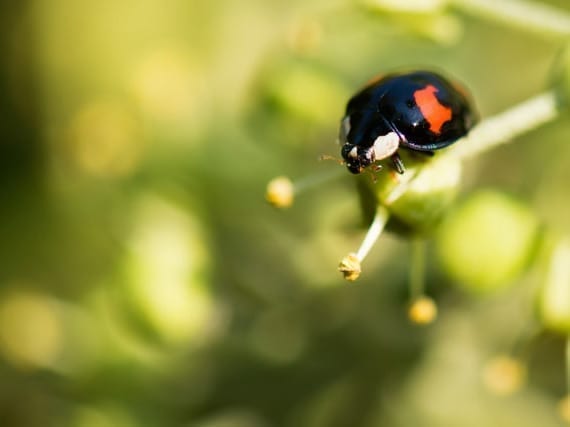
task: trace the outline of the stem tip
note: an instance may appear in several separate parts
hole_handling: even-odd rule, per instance
[[[294,186],[290,179],[284,176],[280,176],[273,179],[268,183],[266,191],[266,200],[272,205],[278,208],[286,208],[292,205],[294,198]]]
[[[420,325],[426,325],[432,323],[436,319],[437,315],[437,306],[433,299],[426,296],[421,296],[413,301],[410,306],[408,312],[408,316],[411,322]]]
[[[350,253],[342,259],[339,265],[338,269],[343,275],[346,280],[351,281],[355,281],[359,276],[361,272],[361,267],[360,260],[355,253]]]

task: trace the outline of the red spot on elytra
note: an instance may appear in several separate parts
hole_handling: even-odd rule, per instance
[[[452,112],[451,108],[442,105],[435,95],[437,88],[432,85],[425,86],[425,88],[415,91],[414,96],[415,101],[422,114],[428,123],[430,131],[440,135],[443,124],[452,119]]]

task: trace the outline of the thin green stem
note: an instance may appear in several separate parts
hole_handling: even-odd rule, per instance
[[[468,135],[455,143],[437,156],[451,156],[457,159],[464,160],[487,151],[500,145],[512,142],[514,138],[553,120],[560,114],[555,91],[548,91],[522,102],[501,113],[485,119],[472,129]],[[412,173],[407,172],[398,185],[394,187],[386,200],[387,205],[391,204],[404,194],[414,180],[420,175],[416,171]]]
[[[410,294],[412,301],[423,296],[425,289],[425,278],[426,256],[426,241],[417,237],[412,240],[412,249],[410,273]]]
[[[487,118],[473,128],[467,136],[458,141],[446,151],[446,155],[450,155],[460,159],[465,159],[489,150],[499,145],[510,142],[516,137],[553,120],[559,115],[556,93],[552,90],[536,96],[492,117]]]
[[[567,391],[567,396],[570,396],[570,334],[568,334],[566,340],[566,377],[567,385],[566,383]]]
[[[409,187],[412,181],[416,178],[418,170],[412,170],[406,172],[401,178],[400,176],[400,181],[398,185],[392,190],[385,200],[385,204],[388,206],[392,204],[402,196],[406,191]]]
[[[370,226],[364,239],[361,245],[356,254],[359,261],[363,261],[381,234],[389,218],[389,213],[387,209],[382,206],[378,206],[374,219]]]
[[[318,186],[329,181],[333,180],[342,176],[346,176],[345,168],[337,167],[330,170],[325,171],[313,174],[300,179],[293,182],[294,189],[295,195],[305,191]]]
[[[469,13],[498,21],[502,23],[520,28],[528,31],[564,37],[570,35],[570,14],[561,9],[534,1],[524,0],[451,0],[451,3],[457,8]]]

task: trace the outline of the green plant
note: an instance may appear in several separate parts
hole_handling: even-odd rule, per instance
[[[361,203],[369,228],[358,250],[347,255],[340,261],[339,270],[349,282],[358,279],[362,271],[361,265],[386,227],[409,237],[412,243],[409,260],[411,308],[409,314],[411,321],[420,324],[431,323],[437,312],[433,300],[424,294],[425,239],[436,236],[442,265],[459,285],[474,293],[497,292],[510,286],[524,274],[533,269],[542,271],[528,301],[528,306],[538,305],[538,326],[567,336],[566,365],[568,384],[567,391],[570,396],[570,254],[566,238],[552,237],[553,233],[541,226],[539,218],[526,206],[498,192],[480,192],[454,210],[454,200],[460,186],[463,163],[498,146],[517,142],[517,137],[558,119],[567,120],[570,91],[570,45],[563,46],[570,33],[570,15],[550,7],[530,1],[515,1],[495,2],[486,0],[413,2],[402,3],[380,0],[371,0],[365,3],[373,11],[390,14],[393,19],[416,17],[405,21],[408,28],[442,41],[451,42],[454,36],[452,16],[446,15],[448,7],[558,40],[562,48],[553,65],[549,89],[494,116],[486,117],[464,138],[429,160],[408,156],[404,159],[408,169],[403,176],[383,171],[373,178],[366,174],[356,177]],[[276,207],[290,207],[295,196],[339,176],[334,171],[326,175],[320,174],[294,183],[284,176],[270,183],[267,190],[267,199]],[[508,393],[521,386],[524,368],[517,359],[499,359],[488,370],[490,378],[504,378],[497,388],[498,394],[504,385]],[[436,30],[435,22],[448,27],[448,31]],[[566,417],[563,406],[569,397],[561,401],[561,416]],[[529,309],[529,324],[535,322]]]

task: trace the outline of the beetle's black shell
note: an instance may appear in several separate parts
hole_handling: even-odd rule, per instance
[[[448,146],[466,134],[476,121],[465,92],[459,87],[454,85],[438,74],[426,71],[419,71],[405,74],[393,74],[385,76],[371,83],[351,98],[347,105],[346,114],[350,119],[350,129],[346,139],[349,143],[363,147],[370,147],[378,136],[394,131],[400,136],[400,146],[419,151],[432,151]],[[451,109],[451,117],[435,128],[440,132],[433,132],[429,117],[425,117],[417,103],[418,98],[416,94],[431,86],[435,89],[436,101],[447,113]]]

